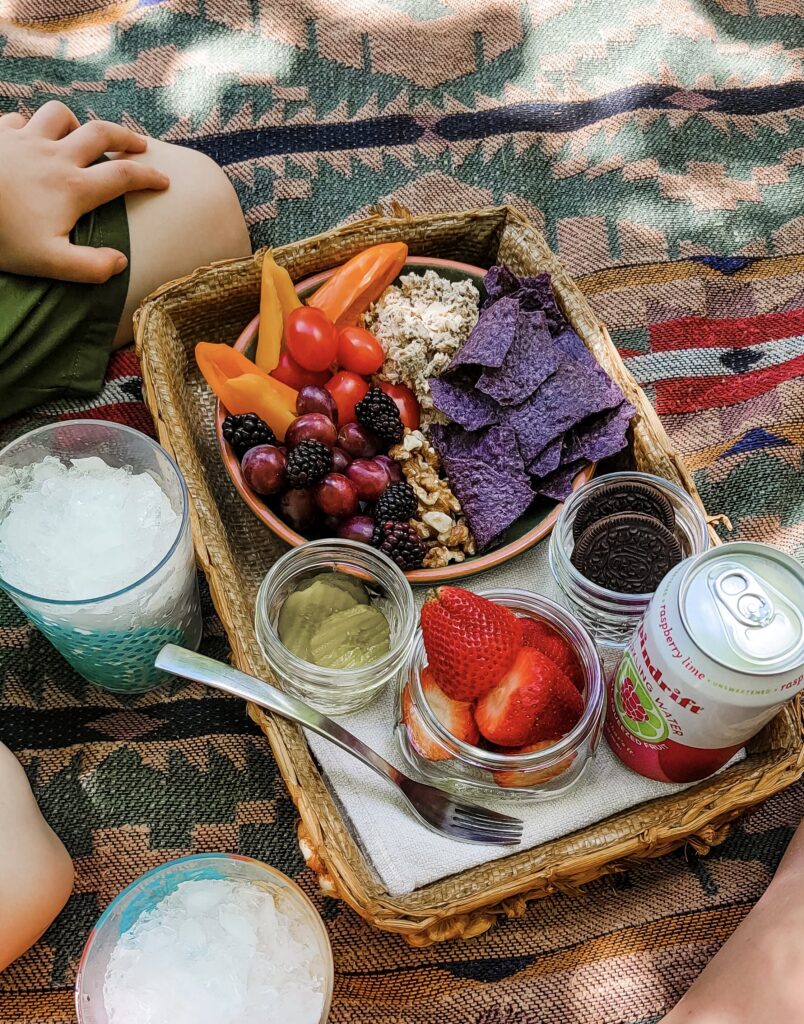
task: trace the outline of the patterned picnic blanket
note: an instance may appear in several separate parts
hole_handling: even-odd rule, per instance
[[[804,215],[804,67],[804,4],[796,0],[621,0],[614,18],[609,0],[169,0],[161,4],[99,0],[0,0],[0,52],[0,110],[30,111],[52,96],[65,99],[79,113],[123,120],[153,135],[201,148],[224,163],[240,195],[256,245],[305,236],[394,198],[416,211],[510,202],[532,218],[574,272],[690,465],[708,508],[731,516],[737,537],[767,541],[804,556]],[[8,602],[0,599],[0,736],[22,759],[44,811],[75,857],[78,884],[66,910],[34,949],[0,976],[0,1020],[4,1024],[73,1021],[71,985],[83,941],[100,911],[119,889],[155,863],[196,850],[235,850],[267,860],[315,891],[295,844],[295,814],[267,747],[236,702],[187,685],[125,702],[83,684]],[[412,950],[396,937],[373,932],[342,905],[314,895],[334,942],[337,976],[332,1022],[485,1024],[653,1024],[677,998],[762,892],[804,807],[804,787],[798,786],[763,806],[706,859],[674,855],[591,885],[586,897],[555,896],[471,943]],[[0,443],[46,421],[79,414],[116,419],[150,432],[134,356],[127,351],[113,359],[104,392],[86,407],[58,403],[0,427]],[[226,639],[207,601],[205,651],[225,658]]]

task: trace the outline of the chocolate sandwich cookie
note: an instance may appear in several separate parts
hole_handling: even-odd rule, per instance
[[[574,547],[571,557],[572,565],[589,580],[605,588],[619,593],[636,594],[652,593],[669,570],[681,560],[682,553],[680,545],[674,534],[655,518],[643,514],[620,513],[597,520],[584,530]]]
[[[589,525],[608,516],[620,513],[633,513],[649,516],[657,520],[668,530],[673,531],[675,524],[675,514],[670,500],[656,486],[636,481],[612,481],[601,486],[585,499],[578,510],[573,525],[573,536],[576,541]]]

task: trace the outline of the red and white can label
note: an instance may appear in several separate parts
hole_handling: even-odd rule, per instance
[[[679,707],[667,699],[656,687],[655,682],[650,676],[646,679],[638,668],[633,653],[628,650],[609,684],[609,700],[605,731],[607,741],[620,760],[639,774],[664,782],[687,782],[707,776],[727,762],[741,747],[742,743],[722,748],[700,748],[681,742],[685,734],[679,718],[698,714],[700,707],[691,698],[679,698],[685,706]]]

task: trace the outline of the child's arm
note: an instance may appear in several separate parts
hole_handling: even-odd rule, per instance
[[[0,971],[36,941],[57,915],[69,897],[73,883],[73,867],[68,853],[41,815],[22,767],[11,752],[0,742]]]
[[[101,283],[125,269],[126,255],[112,248],[96,248],[71,244],[68,236],[80,217],[119,196],[138,190],[165,190],[169,184],[167,176],[148,163],[125,158],[97,163],[106,152],[141,154],[147,149],[147,139],[126,128],[103,121],[90,121],[81,126],[66,105],[52,100],[37,110],[28,122],[17,112],[0,116],[0,271],[76,282]]]

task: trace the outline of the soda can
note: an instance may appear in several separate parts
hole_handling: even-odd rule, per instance
[[[728,543],[681,562],[660,583],[609,684],[605,735],[612,750],[626,766],[649,778],[669,782],[688,782],[707,777],[731,759],[804,684],[804,567],[793,558],[769,546],[750,542]]]

